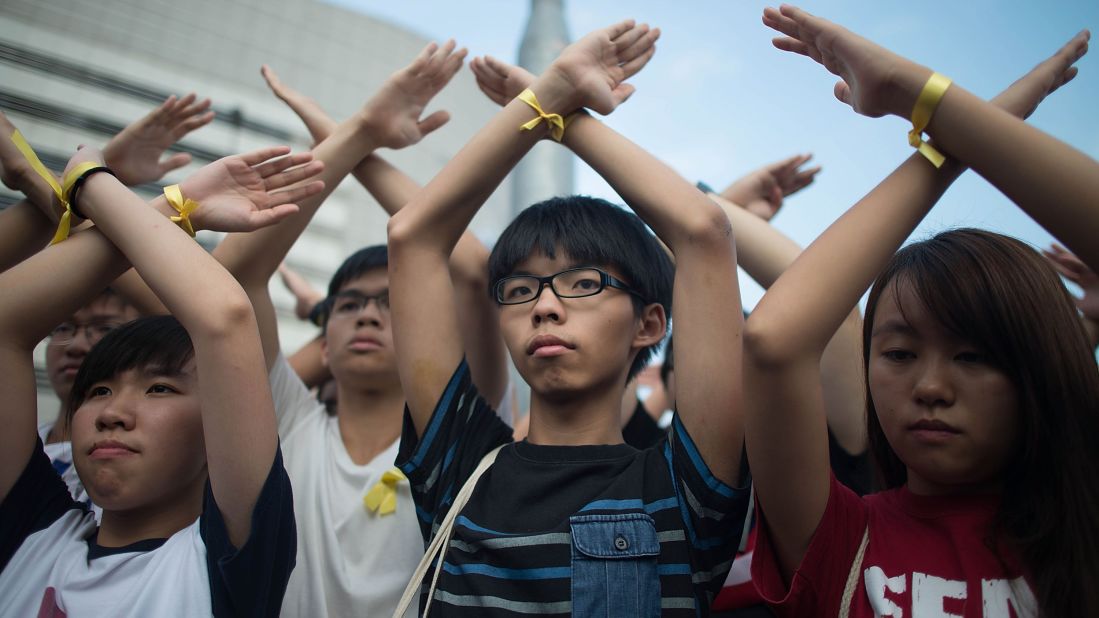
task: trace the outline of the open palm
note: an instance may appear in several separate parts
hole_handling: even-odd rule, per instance
[[[223,158],[202,168],[186,179],[180,186],[183,196],[201,204],[191,217],[193,223],[197,228],[228,232],[246,232],[268,226],[296,212],[298,208],[295,202],[321,191],[324,184],[320,181],[305,182],[322,172],[323,163],[312,160],[312,153],[300,153],[287,156],[290,148],[275,147]]]

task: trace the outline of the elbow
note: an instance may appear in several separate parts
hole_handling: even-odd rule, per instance
[[[412,204],[410,204],[389,218],[387,225],[387,243],[388,249],[391,254],[400,252],[411,244],[417,237],[416,223],[414,219],[415,212],[411,208]]]
[[[252,332],[258,328],[254,310],[248,297],[243,290],[238,288],[234,293],[225,294],[206,307],[202,314],[203,320],[200,327],[207,337],[228,338],[243,332]]]
[[[784,327],[781,321],[752,312],[745,324],[743,332],[743,344],[744,362],[757,367],[773,369],[791,365],[800,360],[799,347],[789,340],[790,329]]]
[[[686,237],[691,244],[707,247],[732,246],[733,235],[731,223],[725,213],[715,204],[707,198],[704,199],[705,204],[700,206],[692,216],[683,218],[683,227]]]

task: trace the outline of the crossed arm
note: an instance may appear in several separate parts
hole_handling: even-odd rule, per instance
[[[192,160],[189,154],[179,153],[160,161],[166,150],[188,134],[213,120],[209,99],[199,101],[193,93],[181,98],[171,96],[159,107],[126,127],[110,141],[104,149],[105,162],[125,184],[134,185],[156,181],[170,171],[180,168]],[[7,186],[26,195],[27,199],[0,214],[0,273],[46,246],[58,221],[61,206],[47,181],[34,171],[10,138],[15,128],[4,114],[0,113],[0,175]],[[166,313],[165,308],[136,274],[130,271],[110,284],[143,314]],[[32,213],[37,208],[38,217]]]
[[[0,439],[0,495],[6,495],[29,459],[35,443],[35,383],[31,353],[34,347],[54,326],[100,292],[112,280],[133,264],[146,282],[186,328],[194,343],[208,467],[213,491],[234,544],[242,545],[250,530],[251,511],[268,472],[277,444],[274,416],[255,321],[247,299],[236,282],[201,247],[164,217],[175,213],[162,197],[148,205],[108,174],[94,174],[83,186],[80,206],[97,225],[35,255],[0,275],[3,288],[20,290],[0,299],[0,396],[6,403],[2,413],[9,428]],[[278,190],[319,172],[319,163],[287,171],[287,167],[308,162],[308,154],[264,162],[289,150],[275,148],[214,162],[185,181],[184,192],[203,205],[191,216],[195,226],[221,230],[250,229],[274,223],[297,210],[290,202],[321,190],[318,183],[305,183],[292,190]],[[69,162],[102,161],[98,151],[83,149]]]
[[[400,148],[415,143],[448,120],[447,112],[438,112],[420,119],[426,105],[448,82],[461,66],[466,50],[456,50],[452,41],[441,47],[433,43],[427,46],[411,64],[392,75],[358,113],[336,126],[314,149],[314,158],[326,164],[321,179],[325,184],[325,190],[300,204],[302,210],[280,226],[248,234],[238,234],[227,237],[214,251],[214,255],[238,280],[251,299],[259,322],[265,357],[270,368],[279,352],[276,314],[267,287],[269,280],[322,203],[335,188],[369,153],[380,147]]]
[[[748,321],[745,336],[745,371],[748,449],[757,495],[768,520],[779,562],[789,578],[802,560],[827,504],[829,493],[827,441],[818,364],[827,342],[878,272],[962,170],[961,164],[949,161],[937,170],[916,153],[824,232],[771,287]],[[1002,93],[994,103],[1019,117],[1029,113],[1045,95],[1072,77],[1079,41],[1075,40]],[[874,45],[834,25],[789,7],[766,10],[766,23],[791,37],[809,26],[850,53]],[[776,40],[776,46],[813,55],[820,52],[799,38]],[[860,101],[855,109],[874,110],[877,103]],[[841,98],[850,102],[856,96],[840,87]],[[881,58],[876,45],[866,57]]]
[[[741,443],[738,381],[724,378],[739,374],[740,311],[728,311],[741,305],[736,280],[736,260],[728,222],[718,207],[658,160],[588,115],[578,115],[566,131],[564,143],[602,175],[671,248],[678,265],[673,298],[677,313],[677,348],[691,351],[675,361],[684,378],[677,404],[683,420],[711,469],[725,482],[736,482],[740,451],[727,446]],[[399,366],[414,424],[422,431],[462,352],[456,336],[459,327],[451,309],[440,319],[439,307],[453,307],[453,286],[438,267],[478,207],[539,136],[515,130],[534,115],[524,102],[507,100],[512,88],[480,79],[488,60],[478,60],[473,66],[483,90],[504,108],[390,224],[391,276]],[[591,34],[567,49],[548,71],[529,85],[545,109],[566,112],[585,106],[607,114],[633,91],[623,81],[641,69],[651,56],[659,31],[625,22]]]
[[[487,268],[488,249],[470,232],[466,231],[460,238],[451,256],[450,271],[454,281],[460,320],[469,327],[462,330],[463,341],[474,382],[484,397],[495,404],[500,402],[507,384],[507,360],[500,336],[495,307],[488,295]],[[354,167],[352,174],[391,217],[407,204],[422,187],[412,178],[376,154],[371,152]],[[282,83],[269,67],[264,67],[263,74],[271,90],[300,117],[315,141],[322,142],[337,125],[315,102]]]

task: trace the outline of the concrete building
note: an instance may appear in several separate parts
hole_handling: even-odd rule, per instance
[[[287,83],[313,97],[338,120],[354,112],[388,76],[411,60],[428,41],[415,34],[370,17],[312,0],[102,0],[93,4],[76,0],[5,0],[0,6],[0,107],[26,136],[49,168],[60,170],[78,143],[103,144],[122,127],[160,104],[169,95],[194,91],[213,100],[218,115],[213,124],[185,138],[178,148],[195,156],[192,166],[169,175],[162,184],[176,183],[190,171],[222,156],[274,144],[287,144],[300,151],[312,145],[298,118],[268,92],[259,73],[260,64],[269,63]],[[290,253],[289,263],[322,290],[341,260],[357,248],[385,241],[385,214],[353,179],[340,186]],[[426,182],[498,108],[480,93],[469,70],[464,68],[428,110],[448,109],[453,120],[414,148],[380,154],[421,182]],[[290,296],[277,281],[270,286],[279,314],[283,348],[292,351],[316,334],[316,328],[294,319]],[[493,240],[510,218],[510,181],[505,182],[474,221],[473,230],[482,238]],[[40,415],[51,418],[58,406],[40,369]],[[0,186],[0,205],[12,204],[18,197]],[[157,185],[139,188],[149,197],[160,191]],[[199,235],[206,246],[217,244],[214,235]]]

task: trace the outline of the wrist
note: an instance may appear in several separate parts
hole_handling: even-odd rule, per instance
[[[373,152],[382,146],[379,136],[383,134],[385,120],[367,106],[345,122],[351,124],[345,128],[351,137],[360,146],[364,156]],[[339,132],[345,125],[340,125],[332,134]]]
[[[906,61],[903,62],[892,68],[887,78],[888,90],[891,94],[888,98],[888,108],[889,112],[906,120],[911,118],[916,103],[925,86],[932,75],[933,71],[920,65]]]
[[[544,73],[533,81],[528,87],[537,97],[543,108],[546,112],[559,114],[565,116],[584,107],[583,102],[578,90],[563,73],[552,65]]]
[[[84,216],[88,219],[95,220],[100,211],[99,208],[106,200],[101,199],[104,193],[109,190],[112,184],[121,184],[113,174],[103,173],[94,173],[85,177],[78,190],[72,197],[80,200],[79,214]],[[76,206],[73,202],[69,206]]]

